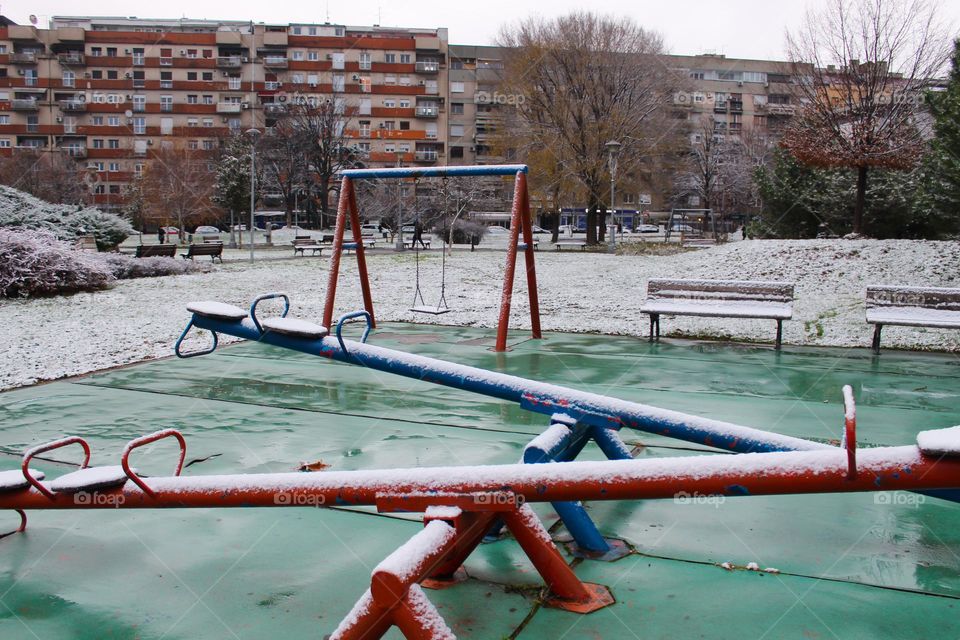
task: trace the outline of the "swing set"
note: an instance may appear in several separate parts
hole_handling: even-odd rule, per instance
[[[517,254],[518,250],[524,251],[530,311],[531,334],[534,339],[542,338],[534,255],[534,247],[526,175],[529,168],[525,165],[484,165],[480,166],[447,166],[420,168],[410,167],[346,170],[342,172],[342,180],[324,310],[323,322],[326,327],[332,326],[340,263],[344,250],[355,250],[364,307],[375,328],[375,317],[361,229],[361,221],[354,181],[367,179],[408,179],[493,176],[515,176],[509,240],[497,328],[495,351],[506,351]],[[411,312],[438,315],[451,311],[445,297],[446,251],[441,259],[441,292],[435,308],[425,302],[420,284],[420,261],[419,250],[413,241],[416,265],[415,290]],[[353,241],[344,241],[348,218],[353,235]]]

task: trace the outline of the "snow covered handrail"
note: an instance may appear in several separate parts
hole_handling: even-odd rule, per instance
[[[336,338],[343,352],[346,353],[347,349],[344,339],[342,337],[342,331],[344,324],[357,318],[364,318],[367,323],[361,338],[361,344],[366,342],[373,327],[372,316],[366,310],[361,310],[345,314],[339,318],[336,327]]]
[[[257,318],[256,313],[256,308],[261,301],[279,298],[283,299],[284,303],[284,309],[280,317],[285,318],[289,312],[290,306],[290,301],[287,293],[277,292],[260,295],[254,299],[250,306],[249,315],[258,331],[263,332],[263,328]]]
[[[180,432],[174,429],[165,429],[133,440],[128,443],[122,452],[121,465],[128,478],[136,484],[152,498],[156,495],[129,465],[129,455],[135,449],[168,437],[173,437],[178,441],[180,449],[179,460],[173,476],[179,476],[182,470],[186,453],[186,441]]]
[[[841,446],[845,448],[847,452],[848,462],[848,469],[847,478],[851,480],[855,479],[857,474],[856,463],[856,449],[857,445],[856,436],[856,413],[855,400],[852,387],[845,385],[842,389],[844,404],[845,428]]]
[[[63,438],[31,448],[24,453],[21,466],[22,472],[27,481],[42,494],[51,500],[55,500],[55,494],[41,484],[38,480],[34,478],[29,468],[29,463],[36,455],[75,444],[80,444],[84,452],[84,459],[79,469],[84,469],[88,467],[91,455],[91,450],[89,444],[82,438],[75,436]]]

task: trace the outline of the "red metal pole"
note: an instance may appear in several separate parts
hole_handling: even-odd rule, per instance
[[[349,191],[349,208],[353,233],[354,241],[357,247],[356,252],[360,281],[365,310],[370,314],[371,327],[376,329],[376,323],[365,257],[365,250],[362,240],[362,231],[355,191],[351,183]],[[326,325],[330,329],[330,325]]]
[[[387,633],[393,624],[393,618],[390,611],[382,609],[375,604],[370,590],[368,589],[345,618],[329,637],[330,640],[377,640]]]
[[[535,268],[535,257],[532,228],[532,223],[530,217],[529,196],[526,173],[518,173],[517,179],[520,184],[522,209],[521,214],[521,220],[524,240],[526,244],[525,259],[527,282],[531,319],[531,332],[534,339],[542,338],[536,273]]]
[[[434,569],[454,547],[457,535],[453,527],[441,520],[434,520],[427,523],[425,527],[408,541],[374,568],[371,580],[371,593],[377,606],[389,609],[395,606],[405,597],[410,586],[419,582],[433,571]]]
[[[397,625],[408,640],[455,640],[456,637],[446,624],[434,605],[428,599],[421,588],[415,584],[410,589],[403,603],[399,606],[392,610],[393,622]]]
[[[332,329],[333,315],[342,249],[344,232],[350,199],[349,194],[352,190],[352,180],[345,176],[342,180],[338,205],[337,220],[335,227],[333,248],[330,263],[323,316],[323,326]]]
[[[495,351],[499,352],[506,351],[506,346],[514,279],[517,248],[521,223],[521,187],[523,183],[523,173],[518,172],[516,177],[511,219],[510,236],[502,292],[496,339]]]
[[[0,493],[0,509],[196,508],[318,506],[341,504],[376,505],[377,496],[387,489],[394,494],[513,492],[527,502],[672,498],[680,492],[733,496],[941,489],[960,488],[960,457],[926,456],[915,446],[869,448],[857,452],[857,478],[847,480],[848,464],[846,450],[836,449],[798,452],[700,456],[696,458],[640,459],[597,462],[568,462],[561,465],[498,465],[467,467],[446,467],[330,472],[319,474],[291,473],[149,478],[156,498],[151,498],[132,483],[97,491],[107,499],[79,505],[69,493],[53,492],[51,499],[32,488]]]

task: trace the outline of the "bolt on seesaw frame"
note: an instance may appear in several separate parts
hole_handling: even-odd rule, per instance
[[[27,509],[271,507],[374,505],[382,512],[423,512],[425,528],[373,569],[370,587],[330,637],[335,638],[379,638],[394,624],[409,638],[452,638],[452,633],[420,587],[446,587],[458,581],[458,570],[497,520],[504,523],[542,576],[550,593],[546,604],[585,614],[615,602],[608,588],[578,580],[526,502],[578,505],[581,500],[669,499],[683,493],[731,496],[910,490],[951,497],[960,486],[960,427],[921,433],[915,446],[856,449],[854,395],[844,387],[845,429],[841,448],[715,421],[365,344],[372,322],[366,311],[345,315],[338,322],[333,337],[322,325],[286,318],[290,302],[285,294],[268,294],[255,299],[249,311],[218,303],[194,303],[188,307],[194,315],[174,349],[181,358],[212,352],[219,332],[517,402],[523,407],[551,416],[552,425],[525,448],[524,463],[572,459],[590,437],[616,461],[527,464],[282,474],[251,474],[180,477],[186,444],[180,433],[169,429],[134,440],[125,447],[119,467],[88,468],[91,448],[81,438],[67,438],[26,451],[20,471],[0,473],[0,508],[17,510],[25,527]],[[633,460],[615,432],[625,426],[750,454]],[[132,450],[170,436],[180,441],[180,459],[173,476],[144,479],[129,465]],[[84,447],[83,469],[48,482],[28,467],[35,454],[75,444]],[[193,326],[213,332],[213,348],[192,355],[181,351],[183,340]],[[273,297],[285,300],[281,318],[258,319],[257,304]],[[360,343],[342,338],[345,322],[362,317],[368,322]]]

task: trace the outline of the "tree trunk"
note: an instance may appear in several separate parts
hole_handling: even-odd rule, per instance
[[[551,236],[551,240],[554,244],[558,241],[559,237],[560,215],[559,211],[550,214],[551,226],[550,225]]]
[[[867,186],[867,176],[868,168],[864,166],[857,167],[857,183],[856,200],[853,218],[853,232],[859,234],[863,234],[863,222],[865,207],[865,198]]]
[[[327,228],[327,223],[329,195],[329,177],[321,175],[319,180],[320,186],[320,228],[322,229]]]

